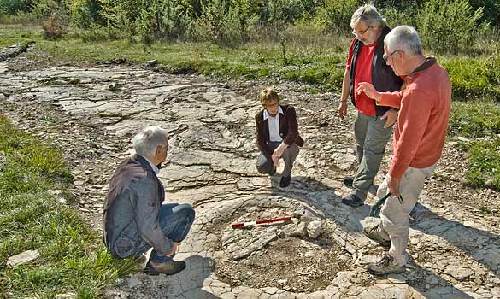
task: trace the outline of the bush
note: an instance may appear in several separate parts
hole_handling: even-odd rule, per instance
[[[93,25],[106,25],[101,15],[101,7],[97,0],[73,0],[70,7],[71,15],[71,19],[74,24],[78,27],[83,28],[89,28]]]
[[[0,0],[0,15],[12,15],[16,14],[20,12],[28,12],[32,9],[33,5],[33,1],[29,0]]]
[[[393,28],[399,25],[406,25],[415,26],[416,22],[416,13],[418,10],[417,4],[411,4],[413,5],[403,8],[388,7],[380,10],[381,13],[385,18],[389,26]]]
[[[467,0],[429,0],[419,12],[417,15],[417,26],[424,45],[427,49],[431,49],[440,53],[451,53],[455,54],[470,49],[474,41],[480,19],[483,14],[483,9],[480,8],[474,11]]]
[[[48,39],[57,39],[62,37],[66,32],[65,26],[62,23],[58,16],[54,15],[51,15],[42,25],[44,33],[44,37]]]
[[[292,24],[303,17],[306,10],[304,5],[307,2],[299,0],[271,0],[267,1],[262,1],[262,5],[259,11],[259,16],[258,25],[263,26],[282,26],[288,24]]]
[[[491,23],[494,26],[500,26],[500,2],[497,0],[469,0],[470,5],[474,8],[477,9],[482,7],[483,9],[483,14],[482,21]]]
[[[110,40],[115,40],[123,38],[126,38],[126,34],[122,31],[112,27],[106,27],[93,24],[88,28],[77,32],[77,37],[79,37],[85,42],[103,41]]]
[[[350,20],[353,14],[359,5],[359,0],[325,0],[324,7],[318,10],[316,18],[316,22],[324,26],[325,29],[336,33],[348,33],[351,31],[350,24]]]
[[[46,19],[53,15],[57,15],[61,21],[65,24],[69,24],[70,15],[70,11],[69,7],[66,2],[67,1],[61,0],[40,0],[35,2],[32,12],[34,15],[40,19]]]
[[[443,61],[443,65],[449,73],[452,84],[453,99],[465,101],[480,98],[484,98],[490,101],[496,102],[500,102],[500,58],[494,55],[488,58],[484,58],[478,57],[473,59],[466,57],[454,57]]]
[[[248,26],[250,14],[250,5],[248,1],[243,0],[232,2],[221,0],[213,0],[202,5],[202,15],[198,18],[190,32],[190,37],[195,40],[211,41],[223,46],[234,46],[238,45],[247,39],[248,35]]]

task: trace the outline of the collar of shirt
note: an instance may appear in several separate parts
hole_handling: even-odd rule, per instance
[[[155,173],[157,175],[158,175],[160,171],[157,166],[153,164],[150,160],[144,157],[145,159],[150,165],[152,169]]]
[[[263,120],[267,120],[270,116],[267,110],[265,109],[263,113]],[[281,107],[281,105],[278,110],[278,113],[284,115],[284,113]]]

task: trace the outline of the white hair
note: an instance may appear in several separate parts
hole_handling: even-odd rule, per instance
[[[382,15],[380,15],[376,8],[370,4],[365,4],[357,9],[352,16],[350,22],[350,27],[354,29],[354,28],[360,21],[364,22],[368,26],[375,26],[384,27],[386,24],[386,22]]]
[[[386,47],[391,51],[401,50],[410,55],[422,55],[422,47],[420,38],[417,32],[414,27],[405,25],[403,26],[398,26],[391,30],[386,36],[384,40]]]
[[[144,157],[151,158],[155,155],[157,146],[160,145],[165,145],[168,141],[168,131],[158,126],[148,126],[132,138],[132,143],[136,153]]]

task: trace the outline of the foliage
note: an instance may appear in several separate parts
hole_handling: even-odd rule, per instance
[[[478,101],[468,102],[469,103],[457,102],[453,103],[450,120],[450,131],[452,135],[457,135],[469,138],[477,138],[494,137],[500,134],[500,106],[497,104],[489,102]]]
[[[104,19],[101,15],[101,11],[102,9],[98,0],[73,0],[70,6],[70,10],[72,22],[79,27],[87,29],[93,26],[101,25],[105,25]]]
[[[443,64],[449,73],[452,84],[453,98],[456,100],[468,101],[479,98],[484,98],[489,101],[500,102],[500,57],[493,55],[485,59],[483,58],[454,57],[443,59]]]
[[[20,12],[28,12],[32,10],[33,4],[34,1],[30,0],[0,0],[0,15],[4,14],[7,15],[12,15],[16,14]]]
[[[386,20],[387,24],[392,28],[393,28],[399,25],[406,25],[415,26],[418,9],[417,5],[414,3],[409,3],[406,7],[401,7],[389,6],[380,10],[381,14],[383,15]]]
[[[500,1],[496,0],[469,0],[470,5],[475,9],[483,8],[483,15],[481,21],[486,22],[487,22],[493,25],[493,26],[500,27]]]
[[[500,138],[498,137],[492,140],[475,141],[471,144],[469,150],[469,165],[466,177],[467,181],[472,185],[477,186],[487,186],[495,189],[500,190]]]
[[[53,16],[49,16],[47,20],[43,22],[42,26],[44,33],[44,37],[48,39],[56,39],[61,38],[66,31],[65,27],[60,19],[57,15],[51,15]]]
[[[74,291],[80,297],[97,297],[100,288],[134,269],[134,261],[117,261],[107,253],[98,235],[80,217],[77,210],[62,204],[57,201],[51,190],[66,190],[72,177],[62,157],[61,152],[43,144],[38,140],[14,128],[5,117],[0,116],[0,155],[2,159],[0,178],[0,194],[2,203],[0,207],[0,294],[11,294],[12,298],[29,297],[53,298],[58,294]],[[7,257],[38,248],[40,257],[32,263],[20,265],[13,268],[6,266]],[[58,196],[66,196],[65,191]]]
[[[433,50],[440,53],[449,53],[456,54],[471,47],[475,39],[480,18],[482,17],[483,12],[482,8],[475,10],[471,7],[467,0],[428,0],[417,15],[417,26],[425,48]]]
[[[232,1],[218,0],[204,2],[201,7],[202,12],[191,31],[190,34],[195,40],[210,41],[214,42],[220,45],[224,45],[233,46],[241,43],[246,39],[249,20],[249,9],[250,2],[246,0]]]
[[[346,33],[350,32],[350,20],[352,15],[359,5],[360,4],[358,0],[325,0],[324,5],[320,10],[319,8],[316,18],[316,22],[322,24],[326,30],[332,31],[338,33]]]

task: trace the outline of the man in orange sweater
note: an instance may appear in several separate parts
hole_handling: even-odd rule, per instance
[[[390,240],[390,250],[376,263],[369,265],[368,269],[372,274],[381,275],[391,273],[403,272],[408,259],[407,248],[409,236],[409,214],[415,205],[425,182],[426,178],[430,177],[442,153],[447,130],[451,103],[451,84],[446,70],[438,64],[435,58],[423,56],[420,39],[414,28],[409,26],[397,26],[385,38],[385,53],[384,58],[397,75],[401,76],[404,80],[403,90],[399,92],[379,92],[369,83],[360,83],[356,91],[360,93],[364,93],[381,105],[388,106],[400,109],[393,137],[393,155],[389,172],[379,189],[377,194],[379,198],[390,192],[392,196],[388,198],[382,207],[380,215],[381,223],[373,229],[364,231],[368,236],[382,244],[387,244]]]

